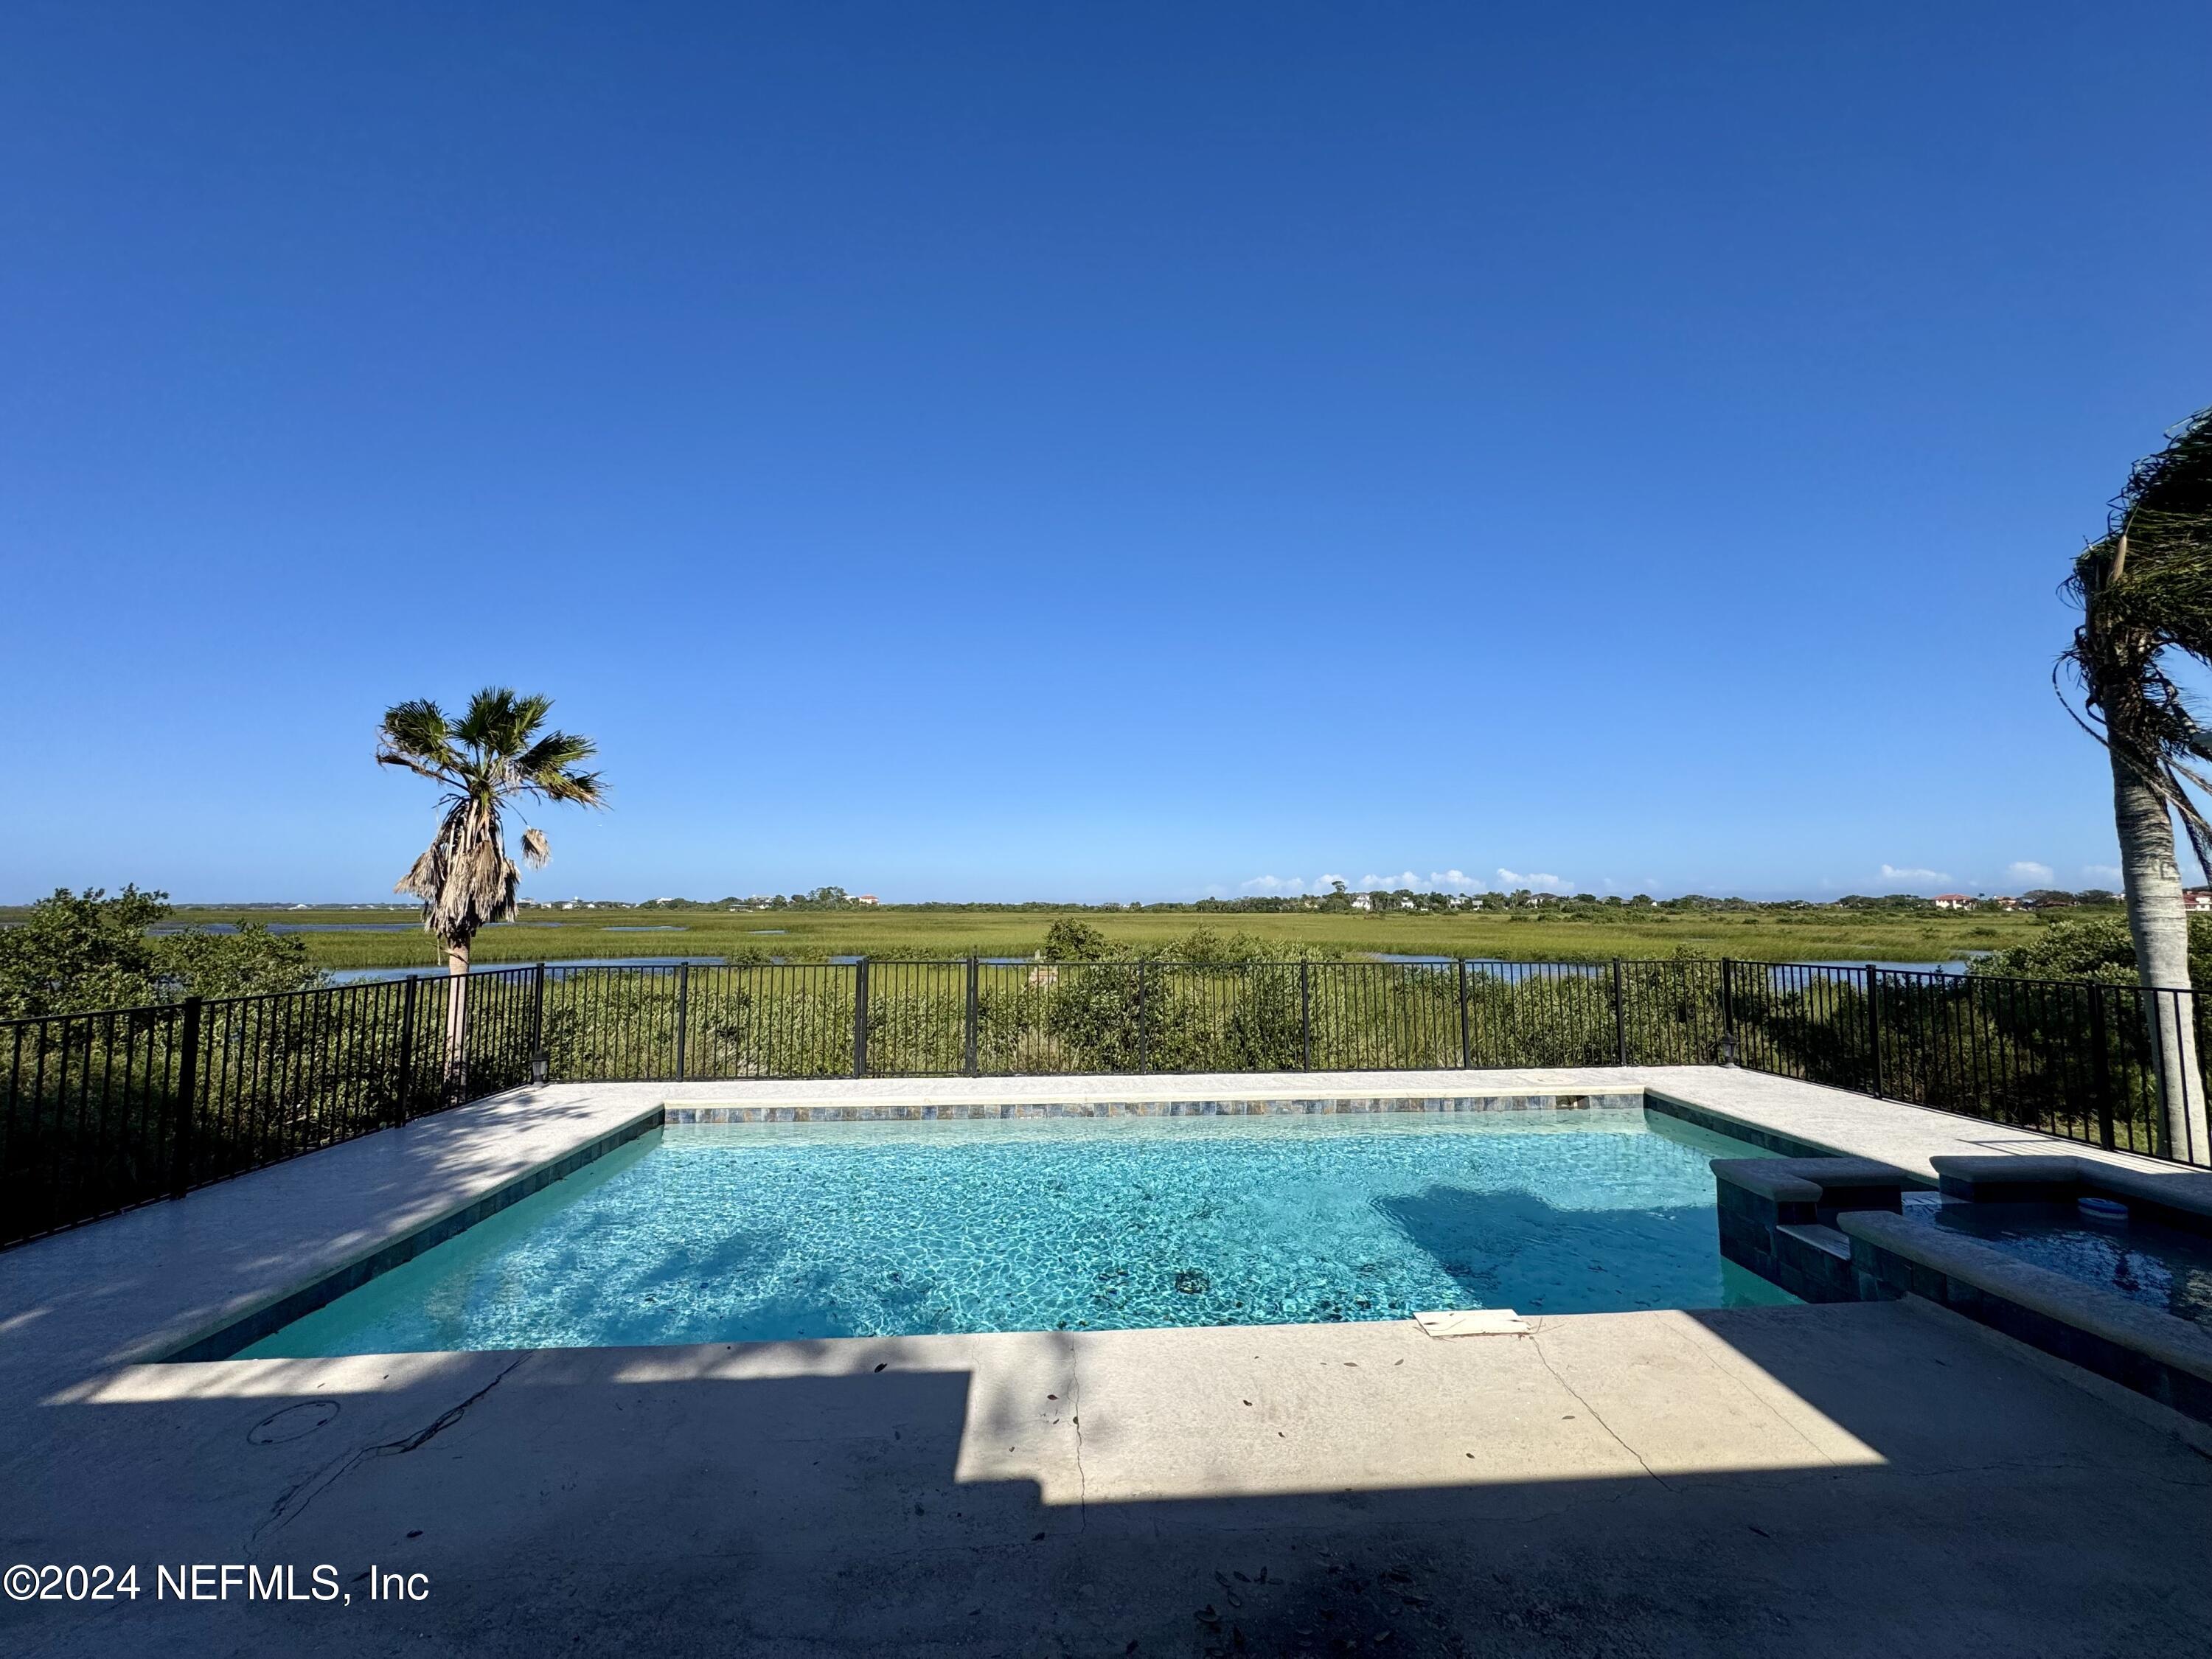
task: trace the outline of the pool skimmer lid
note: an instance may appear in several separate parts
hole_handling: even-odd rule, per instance
[[[1425,1334],[1433,1338],[1529,1334],[1532,1328],[1511,1309],[1478,1309],[1415,1313],[1414,1321]]]

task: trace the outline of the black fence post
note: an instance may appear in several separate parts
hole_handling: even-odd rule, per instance
[[[2103,986],[2093,982],[2089,987],[2092,1075],[2092,1091],[2098,1119],[2100,1143],[2104,1150],[2113,1151],[2116,1146],[2106,1040],[2106,1020]]]
[[[686,1078],[689,995],[689,963],[679,963],[677,966],[677,996],[675,1063],[675,1079],[680,1082]]]
[[[1138,1058],[1140,1075],[1149,1071],[1149,1036],[1146,963],[1141,958],[1137,964]]]
[[[2184,1163],[2201,1167],[2206,1161],[2207,1149],[2194,1144],[2194,1126],[2198,1114],[2189,1108],[2192,1097],[2202,1092],[2203,1081],[2201,1048],[2203,1031],[2197,1015],[2196,991],[2171,991],[2177,1030],[2186,1022],[2190,1041],[2185,1045],[2191,1062],[2180,1081],[2183,1109],[2179,1115],[2191,1139],[2178,1154],[2170,1154]]]
[[[393,1122],[401,1123],[407,1121],[411,1098],[416,1041],[416,1007],[419,976],[409,975],[404,984],[400,1052],[393,1111]]]
[[[1733,994],[1733,960],[1723,957],[1721,963],[1722,1012],[1723,1026],[1722,1050],[1723,1065],[1735,1064],[1737,1043]]]
[[[1871,1061],[1873,1078],[1872,1093],[1879,1098],[1886,1095],[1881,1024],[1880,970],[1875,964],[1868,963],[1865,968],[1868,987],[1868,1005]]]
[[[1628,1064],[1628,1046],[1623,963],[1617,956],[1611,961],[1611,974],[1615,1028],[1617,1063],[1624,1067]]]
[[[180,1043],[170,1186],[172,1197],[182,1197],[190,1189],[195,1139],[203,1002],[195,995],[185,1000],[180,1022]]]
[[[1310,991],[1310,961],[1302,958],[1300,962],[1300,994],[1302,1042],[1301,1047],[1301,1070],[1310,1071],[1312,1067],[1312,1041]]]
[[[544,1008],[547,974],[545,963],[540,962],[535,967],[533,976],[531,1046],[531,1070],[533,1083],[541,1085],[548,1082],[550,1068],[549,1057],[544,1041]]]
[[[1613,957],[1613,1061],[1619,1066],[1628,1065],[1628,983],[1621,974],[1621,957]]]
[[[867,1075],[868,1054],[869,960],[863,956],[855,963],[855,1000],[853,1037],[853,1075],[857,1078]]]
[[[963,1070],[967,1075],[976,1075],[978,1068],[979,960],[972,953],[966,962],[965,990]]]
[[[1471,1043],[1467,960],[1463,957],[1456,958],[1456,988],[1459,1034],[1460,1067],[1463,1070],[1471,1068]]]

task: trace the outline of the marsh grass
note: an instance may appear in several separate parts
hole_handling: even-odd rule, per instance
[[[1116,911],[1036,908],[885,907],[863,910],[754,912],[620,909],[526,912],[515,924],[487,927],[476,938],[477,965],[581,959],[696,956],[741,960],[818,961],[838,956],[928,959],[1033,956],[1055,921],[1075,920],[1097,930],[1115,949],[1168,951],[1200,927],[1243,936],[1267,948],[1261,952],[1345,957],[1374,953],[1591,962],[1662,958],[1680,951],[1760,961],[1941,962],[2033,942],[2045,927],[2032,914],[1899,913],[1834,909],[1573,914],[1558,909],[1444,914],[1231,914],[1175,910]],[[303,933],[313,962],[324,969],[440,965],[439,948],[428,934],[413,931]],[[334,909],[252,914],[256,920],[329,924],[408,921],[408,909]],[[174,924],[233,921],[242,913],[234,908],[179,907]],[[21,913],[0,909],[0,924]]]

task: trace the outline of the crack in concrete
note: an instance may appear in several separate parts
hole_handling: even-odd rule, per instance
[[[1543,1366],[1559,1384],[1575,1399],[1608,1436],[1636,1461],[1646,1474],[1663,1489],[1671,1492],[1674,1489],[1666,1479],[1658,1475],[1639,1451],[1621,1437],[1573,1386],[1566,1382],[1552,1364],[1541,1347],[1541,1327],[1530,1334],[1528,1339]]]
[[[1072,1425],[1074,1431],[1075,1446],[1074,1458],[1079,1486],[1079,1532],[1087,1531],[1087,1475],[1084,1462],[1084,1436],[1080,1420],[1082,1404],[1080,1372],[1075,1340],[1071,1337],[1066,1346],[1069,1369]]]
[[[511,1361],[480,1389],[412,1434],[395,1440],[367,1446],[325,1465],[279,1495],[267,1516],[251,1530],[251,1543],[297,1517],[319,1497],[370,1458],[405,1455],[417,1449],[453,1425],[532,1356],[525,1354]]]

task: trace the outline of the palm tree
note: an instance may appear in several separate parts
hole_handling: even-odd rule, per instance
[[[380,729],[375,758],[379,764],[401,767],[441,786],[443,815],[436,836],[394,890],[422,899],[423,927],[444,946],[448,972],[446,1069],[448,1091],[457,1094],[465,1079],[465,994],[473,938],[483,925],[513,918],[520,872],[507,853],[501,813],[505,805],[532,799],[596,807],[605,805],[600,774],[576,769],[597,750],[589,738],[544,727],[551,700],[493,686],[477,692],[457,722],[429,700],[400,702],[386,710]],[[542,830],[526,825],[520,839],[523,856],[534,868],[545,866],[550,852]]]
[[[2112,508],[2106,534],[2079,555],[2064,590],[2082,611],[2071,646],[2060,659],[2081,682],[2085,707],[2076,717],[2109,750],[2127,908],[2140,981],[2147,994],[2149,1034],[2157,1059],[2171,1154],[2200,1163],[2208,1158],[2206,1110],[2197,1052],[2188,927],[2172,823],[2179,816],[2198,863],[2212,878],[2212,828],[2196,797],[2212,792],[2203,766],[2212,760],[2212,731],[2201,724],[2167,668],[2169,651],[2212,665],[2212,410],[2206,409],[2173,429],[2164,449],[2136,464]]]

